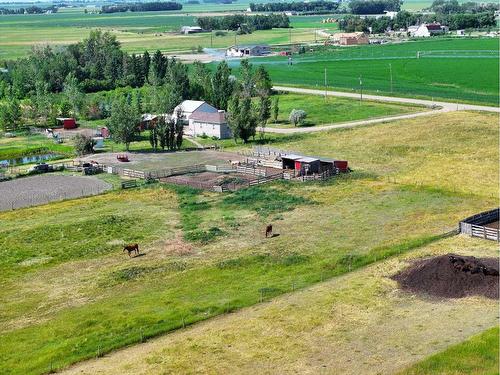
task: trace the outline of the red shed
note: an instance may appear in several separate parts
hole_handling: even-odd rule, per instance
[[[56,120],[59,126],[61,126],[65,129],[74,129],[77,127],[76,120],[73,118],[65,118],[59,117],[61,118],[56,118]]]

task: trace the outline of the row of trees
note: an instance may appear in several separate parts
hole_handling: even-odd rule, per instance
[[[478,13],[493,12],[500,9],[500,3],[488,3],[466,2],[461,4],[456,0],[434,0],[432,4],[426,11],[434,12],[440,14],[469,14]]]
[[[339,28],[344,31],[349,32],[360,31],[367,32],[371,29],[371,33],[383,33],[389,30],[394,30],[405,29],[409,26],[424,23],[438,22],[449,27],[451,30],[479,28],[488,28],[495,27],[496,23],[495,17],[493,12],[469,14],[422,14],[410,13],[406,11],[401,11],[392,19],[388,17],[372,18],[362,18],[358,16],[347,16],[339,20]]]
[[[159,11],[182,10],[182,4],[174,2],[147,2],[145,3],[130,3],[126,4],[104,5],[101,9],[101,13],[110,13],[125,12],[129,11],[133,12],[152,11]]]
[[[277,3],[250,3],[250,8],[252,11],[265,12],[282,12],[289,11],[296,12],[319,13],[328,13],[335,12],[339,7],[339,3],[330,1],[319,0],[319,1],[304,2],[304,1],[293,2]]]
[[[399,11],[401,8],[402,0],[351,0],[348,4],[352,14],[382,14],[386,11]]]
[[[241,15],[231,15],[220,17],[201,17],[197,18],[197,23],[203,30],[225,30],[240,31],[245,30],[249,32],[256,30],[266,30],[274,28],[290,28],[290,23],[289,18],[284,14],[271,14],[269,15],[255,15],[251,16]]]
[[[43,8],[41,7],[35,6],[16,8],[0,8],[0,14],[2,15],[19,14],[41,14],[45,13],[49,11],[55,14],[58,10],[59,9],[55,6],[51,6]]]

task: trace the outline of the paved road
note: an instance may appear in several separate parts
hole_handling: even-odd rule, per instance
[[[321,131],[339,128],[347,128],[359,126],[413,118],[447,112],[467,110],[493,112],[500,113],[500,107],[483,106],[418,99],[393,97],[374,95],[363,95],[363,99],[385,102],[422,105],[429,108],[422,112],[364,120],[355,121],[310,127],[288,128],[276,128],[266,127],[265,132],[286,134],[295,133],[304,133]],[[274,90],[315,95],[324,95],[326,91],[322,90],[308,89],[280,86],[274,86]],[[359,99],[359,94],[353,93],[334,91],[327,91],[327,96],[333,96]]]

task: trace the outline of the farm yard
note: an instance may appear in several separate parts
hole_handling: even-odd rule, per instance
[[[0,5],[0,285],[0,374],[193,374],[197,373],[276,374],[497,374],[499,363],[499,134],[499,33],[494,28],[498,5],[414,0],[399,5],[388,0],[362,4],[353,0],[338,3],[339,14],[323,14],[325,4],[305,1],[286,10],[286,3],[266,4],[260,10],[246,0],[207,3],[203,0],[179,4],[141,3],[122,5],[41,3],[30,9],[23,2]],[[422,14],[400,12],[392,19],[371,14],[387,8],[422,10]],[[354,35],[338,34],[369,29]]]
[[[0,308],[0,370],[7,374],[43,373],[172,331],[181,330],[158,340],[131,348],[140,352],[123,357],[108,356],[83,365],[82,370],[95,374],[93,366],[103,366],[105,373],[191,371],[230,371],[234,367],[248,372],[279,365],[296,372],[305,368],[330,369],[341,361],[348,374],[357,366],[377,366],[382,373],[397,371],[495,325],[498,307],[497,302],[476,297],[436,302],[400,291],[389,277],[407,265],[407,261],[434,254],[458,253],[466,255],[497,256],[495,243],[462,237],[443,238],[443,234],[455,229],[461,219],[496,205],[498,192],[498,149],[490,139],[498,139],[498,115],[467,112],[455,112],[377,125],[310,134],[269,137],[274,147],[349,160],[353,172],[325,182],[298,183],[282,181],[220,195],[166,183],[2,213],[0,230],[2,301],[6,301]],[[124,243],[140,243],[142,256],[129,259],[122,251]],[[196,356],[203,350],[206,360],[201,364],[195,358],[171,353],[180,348]],[[408,338],[391,329],[391,323],[408,324]],[[265,240],[263,230],[271,222],[277,236]],[[240,349],[246,348],[253,359],[244,367]],[[234,313],[182,330],[196,322],[230,312]],[[268,355],[262,356],[258,345],[265,344]],[[274,335],[262,335],[269,329],[272,321]],[[425,317],[431,314],[437,318],[431,321]],[[344,355],[332,355],[333,348]],[[192,336],[200,345],[192,346]],[[332,310],[332,305],[346,307]]]
[[[62,175],[54,175],[44,175],[20,178],[0,183],[0,211],[4,211],[9,210],[49,203],[53,201],[78,198],[85,196],[101,194],[112,187],[109,183],[95,177],[89,177]]]

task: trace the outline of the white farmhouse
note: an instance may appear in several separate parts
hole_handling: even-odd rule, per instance
[[[185,134],[195,136],[200,136],[204,134],[211,137],[216,137],[222,139],[231,137],[231,132],[226,120],[225,112],[218,109],[203,101],[185,100],[174,109],[173,117],[175,118],[179,114],[181,115],[186,126]]]

